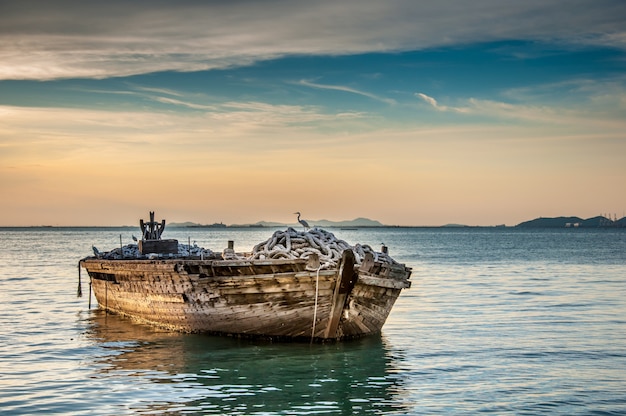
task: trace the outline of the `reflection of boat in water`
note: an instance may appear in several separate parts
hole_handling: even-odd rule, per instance
[[[154,371],[164,371],[172,373],[183,372],[185,367],[185,351],[183,334],[169,331],[154,326],[144,325],[138,325],[126,317],[119,315],[114,315],[100,309],[91,310],[90,320],[92,324],[87,334],[97,345],[110,353],[101,356],[100,361],[108,367],[121,370]]]
[[[305,339],[330,340],[354,338],[379,333],[402,289],[410,287],[411,269],[394,261],[387,253],[386,247],[379,253],[366,246],[351,246],[320,228],[301,233],[291,229],[276,233],[265,242],[258,245],[252,253],[235,253],[232,245],[221,254],[203,250],[194,256],[191,246],[184,248],[185,254],[180,254],[177,240],[160,240],[165,223],[154,222],[154,212],[147,224],[140,222],[144,236],[137,246],[138,252],[122,247],[116,252],[101,253],[94,248],[95,256],[81,260],[80,264],[88,271],[95,296],[101,308],[159,326],[184,332],[199,332],[282,339]]]
[[[381,336],[373,336],[347,342],[317,345],[273,343],[257,340],[168,332],[146,325],[139,325],[120,315],[107,315],[103,310],[93,310],[92,325],[87,335],[106,352],[100,355],[102,377],[137,377],[137,384],[155,383],[171,385],[172,397],[165,395],[146,405],[148,411],[163,411],[183,405],[187,408],[219,414],[233,413],[233,406],[237,406],[241,414],[295,414],[309,408],[309,414],[327,412],[352,414],[356,405],[365,411],[379,413],[390,410],[403,413],[398,396],[402,391],[402,377],[397,371],[398,364]],[[181,403],[180,396],[188,398]]]

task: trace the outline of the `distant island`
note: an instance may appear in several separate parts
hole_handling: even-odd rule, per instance
[[[171,223],[167,226],[174,228],[224,228],[228,227],[233,228],[261,228],[265,227],[269,228],[282,227],[292,227],[297,228],[302,226],[297,223],[286,223],[274,222],[261,221],[251,224],[238,224],[226,225],[222,223],[217,223],[206,225],[199,224],[191,222],[177,223]],[[336,221],[324,220],[308,220],[311,227],[338,228],[354,228],[377,227],[387,227],[387,226],[378,221],[365,218],[357,218],[352,220]]]
[[[516,228],[626,228],[626,217],[619,219],[612,219],[602,216],[585,219],[578,217],[562,217],[542,217],[520,223],[514,226]],[[299,228],[301,225],[297,223],[284,223],[276,222],[260,221],[252,224],[236,224],[228,225],[221,223],[205,224],[201,224],[190,222],[174,223],[170,223],[168,227],[177,228],[209,228],[213,229],[228,228],[266,228],[289,227]],[[385,227],[402,227],[395,225],[387,225],[375,220],[360,217],[352,220],[337,221],[323,220],[308,220],[311,227],[334,228],[362,228]],[[407,226],[401,228],[505,228],[505,225],[485,226],[471,226],[460,224],[448,224],[440,226]]]
[[[595,228],[626,228],[626,216],[620,219],[601,216],[584,219],[574,216],[562,217],[541,217],[511,226],[501,225],[467,225],[456,223],[451,223],[443,225],[394,225],[384,224],[379,221],[361,217],[350,220],[339,221],[321,220],[307,220],[310,227],[352,229],[383,228],[489,228],[524,228],[528,229],[553,228],[584,228],[588,229]],[[299,223],[288,223],[261,221],[250,224],[227,224],[221,223],[202,224],[186,221],[188,222],[174,222],[168,223],[168,228],[188,228],[211,229],[244,228],[252,229],[257,228],[279,228],[292,227],[296,229],[303,229]],[[77,226],[63,226],[37,225],[35,226],[0,226],[0,229],[13,228],[73,228]],[[109,228],[109,226],[80,226],[90,228]],[[121,225],[114,228],[134,228],[130,225]]]
[[[561,217],[545,218],[541,217],[536,219],[520,223],[515,227],[524,228],[610,228],[622,228],[626,227],[626,217],[619,219],[612,219],[602,216],[598,216],[587,219],[582,219],[578,217]]]
[[[168,224],[169,227],[180,228],[224,228],[229,227],[225,224],[221,223],[215,223],[207,225],[195,223],[193,222],[184,222],[182,223],[172,223]]]

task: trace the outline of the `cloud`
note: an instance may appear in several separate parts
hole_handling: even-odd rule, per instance
[[[423,100],[427,103],[429,104],[436,109],[440,109],[439,108],[437,101],[433,98],[422,93],[416,93],[415,95]]]
[[[618,84],[612,93],[605,92],[591,97],[590,101],[594,101],[594,105],[574,104],[566,105],[558,104],[531,104],[539,101],[526,99],[522,102],[507,102],[487,99],[469,98],[462,100],[464,106],[454,107],[442,105],[434,98],[423,93],[415,93],[415,95],[437,111],[453,113],[459,113],[482,119],[519,121],[533,125],[541,124],[568,127],[582,131],[599,129],[609,134],[626,130],[626,123],[620,115],[626,107],[626,96]],[[528,97],[532,96],[528,90],[522,93],[519,89],[506,94],[511,97]],[[592,85],[599,91],[606,91],[606,86],[589,81],[588,83],[581,83],[575,85]],[[547,88],[549,86],[540,86],[535,89]]]
[[[141,86],[135,86],[134,88],[139,91],[141,91],[160,94],[174,96],[179,97],[183,95],[182,93],[170,89],[162,88],[145,87]]]
[[[193,71],[247,65],[258,61],[294,54],[337,55],[414,50],[434,47],[512,39],[562,42],[587,45],[598,44],[626,48],[626,37],[623,22],[626,15],[626,3],[620,0],[586,1],[553,0],[530,0],[522,2],[504,2],[497,0],[418,2],[411,0],[383,2],[373,0],[319,1],[306,3],[272,0],[260,2],[246,1],[223,1],[201,2],[190,0],[152,2],[112,0],[106,2],[48,1],[23,0],[3,3],[0,15],[0,79],[16,79],[103,78],[161,71]]]
[[[154,96],[149,98],[153,99],[153,100],[161,103],[184,107],[196,110],[213,111],[217,109],[216,106],[199,104],[180,100],[167,97]]]
[[[397,103],[395,100],[377,96],[377,95],[344,86],[323,84],[316,83],[305,80],[300,80],[297,85],[301,85],[313,88],[332,90],[341,91],[355,94],[360,95],[379,101],[392,105]]]
[[[259,102],[240,102],[230,101],[213,106],[198,105],[198,107],[209,107],[209,111],[179,112],[142,110],[124,111],[65,108],[49,108],[0,106],[0,164],[9,160],[21,160],[35,153],[38,158],[49,160],[70,158],[74,155],[81,155],[87,150],[102,155],[112,152],[118,154],[126,152],[133,158],[137,152],[137,147],[143,148],[148,144],[157,147],[173,148],[188,146],[184,151],[192,155],[197,151],[232,149],[231,158],[241,153],[287,148],[302,144],[306,137],[313,137],[311,145],[317,147],[324,138],[331,144],[338,141],[338,137],[319,133],[315,123],[319,122],[325,129],[358,130],[364,117],[358,113],[328,114],[313,106],[276,105]],[[171,157],[173,153],[164,153],[164,159]],[[176,102],[173,105],[189,105]]]
[[[416,93],[415,96],[421,99],[434,108],[439,111],[446,112],[467,113],[471,111],[469,108],[459,107],[452,107],[440,105],[435,98],[434,98],[422,93]]]

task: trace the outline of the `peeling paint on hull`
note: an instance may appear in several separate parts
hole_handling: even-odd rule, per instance
[[[345,255],[338,268],[327,270],[309,270],[305,260],[203,260],[181,259],[153,260],[111,260],[88,258],[80,262],[89,274],[94,294],[101,308],[111,312],[126,315],[139,321],[182,332],[198,332],[237,336],[269,338],[279,340],[339,340],[360,337],[380,332],[401,290],[409,287],[411,270],[403,265],[378,263],[369,257],[358,268]]]

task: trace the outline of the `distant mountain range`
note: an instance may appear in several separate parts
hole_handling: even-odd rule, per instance
[[[338,228],[365,227],[382,227],[386,226],[378,221],[365,218],[357,218],[352,220],[339,221],[321,220],[307,220],[307,221],[311,227],[323,227],[330,228],[334,227]],[[261,221],[253,224],[232,224],[227,227],[240,228],[246,228],[265,227],[269,228],[282,227],[303,227],[298,223],[286,223]],[[228,226],[222,223],[218,223],[207,225],[199,224],[191,222],[185,222],[181,223],[171,223],[167,226],[182,228],[180,227],[199,228],[223,228]]]
[[[593,228],[614,227],[621,228],[626,227],[626,217],[616,220],[612,220],[603,216],[599,216],[587,219],[582,219],[578,217],[567,217],[539,218],[518,224],[517,227],[524,228]]]
[[[515,226],[519,228],[626,228],[626,217],[617,220],[613,220],[602,216],[598,216],[587,219],[583,219],[579,217],[558,217],[546,218],[542,217],[523,222]],[[207,225],[190,222],[174,223],[170,223],[168,227],[179,228],[264,228],[293,227],[297,229],[303,226],[297,223],[284,223],[276,222],[261,221],[251,224],[236,224],[228,225],[221,223],[207,224]],[[357,218],[352,220],[336,221],[324,220],[306,220],[311,227],[334,228],[356,228],[379,227],[390,227],[376,220],[372,220],[367,218]],[[441,226],[441,228],[452,227],[470,227],[459,224],[448,224]],[[431,228],[440,228],[438,227],[428,227]]]

